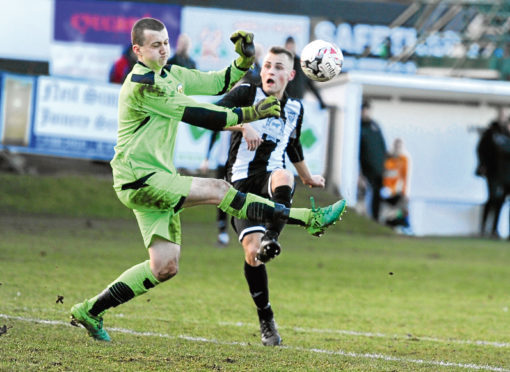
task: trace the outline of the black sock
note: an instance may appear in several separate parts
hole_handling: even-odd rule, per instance
[[[244,267],[244,272],[249,288],[250,293],[257,308],[259,319],[269,320],[273,318],[273,313],[269,301],[269,294],[267,273],[265,265],[261,265],[254,267],[245,262]]]
[[[97,316],[104,311],[112,307],[115,307],[134,298],[135,296],[132,290],[126,284],[121,282],[118,282],[106,289],[100,294],[98,295],[94,304],[89,311],[90,314]]]
[[[285,186],[280,186],[276,187],[272,197],[271,200],[275,201],[274,202],[282,204],[289,208],[291,207],[292,193],[292,189],[290,186],[284,185]]]
[[[276,187],[271,199],[275,202],[283,205],[288,208],[292,207],[291,206],[292,194],[292,187],[285,185]],[[268,236],[276,236],[276,239],[280,233],[284,229],[285,223],[281,221],[273,221],[266,224],[266,228],[269,232]]]

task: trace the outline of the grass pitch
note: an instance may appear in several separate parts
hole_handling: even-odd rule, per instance
[[[282,371],[310,370],[391,371],[510,370],[510,335],[508,331],[510,300],[510,246],[508,242],[461,238],[411,238],[394,235],[388,230],[351,213],[319,239],[309,236],[300,227],[288,226],[282,236],[283,253],[268,265],[272,305],[285,347],[269,348],[261,346],[256,315],[243,275],[243,252],[232,233],[230,246],[223,248],[215,247],[215,208],[198,206],[183,212],[183,247],[179,275],[128,303],[108,312],[104,323],[114,341],[108,344],[96,342],[86,336],[85,330],[69,326],[69,310],[72,305],[99,292],[123,271],[148,257],[133,216],[116,199],[108,180],[89,177],[37,177],[0,175],[0,366],[0,370],[34,370],[80,371],[85,370],[140,371],[198,370],[231,371],[249,370]],[[298,189],[296,205],[305,206],[308,190]],[[331,196],[314,192],[320,205],[331,201]]]

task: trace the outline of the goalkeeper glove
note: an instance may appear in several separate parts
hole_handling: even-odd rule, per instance
[[[253,33],[248,32],[239,30],[235,32],[230,36],[230,40],[234,43],[235,47],[235,51],[240,55],[235,62],[237,67],[241,69],[245,70],[249,69],[255,60],[255,53],[253,41],[254,37]]]
[[[241,108],[243,116],[242,123],[250,122],[269,117],[280,117],[281,108],[280,103],[277,98],[273,96],[270,96],[266,98],[257,102],[255,105]]]

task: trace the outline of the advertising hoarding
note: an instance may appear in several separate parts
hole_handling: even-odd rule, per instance
[[[113,157],[113,148],[116,142],[117,132],[117,121],[118,97],[120,86],[111,84],[102,84],[47,77],[39,77],[37,86],[36,99],[36,105],[31,145],[34,151],[52,155],[109,160]]]
[[[105,44],[118,44],[125,45],[129,43],[132,26],[139,19],[145,17],[152,17],[161,20],[166,26],[170,36],[178,36],[180,29],[180,19],[181,7],[177,5],[169,5],[120,1],[61,0],[56,0],[55,6],[54,29],[54,40],[72,42],[83,42]]]
[[[300,16],[218,9],[193,7],[185,7],[182,12],[182,32],[188,34],[193,42],[190,55],[197,62],[197,68],[205,71],[223,69],[238,57],[229,38],[232,33],[237,30],[246,30],[255,33],[255,43],[261,44],[266,52],[269,47],[276,45],[282,46],[288,36],[293,36],[296,42],[297,51],[302,49],[309,41],[309,29],[310,25],[309,18],[305,16]]]
[[[181,7],[177,5],[142,3],[122,1],[56,0],[55,7],[53,41],[51,45],[51,51],[50,70],[52,75],[73,77],[99,81],[107,82],[112,65],[121,55],[123,50],[131,43],[131,28],[138,19],[145,17],[152,17],[161,20],[165,25],[168,31],[171,45],[175,48],[175,42],[180,32]]]

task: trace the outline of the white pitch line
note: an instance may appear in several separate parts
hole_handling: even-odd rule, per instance
[[[385,355],[384,354],[362,353],[349,352],[341,350],[328,350],[312,348],[306,348],[290,346],[280,346],[284,349],[320,354],[337,355],[358,359],[374,359],[395,362],[401,362],[424,365],[428,365],[444,367],[454,367],[466,369],[502,372],[510,372],[510,369],[487,365],[468,364],[452,362],[405,358]],[[145,332],[140,332],[123,328],[107,328],[109,331],[144,337],[155,337],[171,339],[181,339],[194,342],[200,342],[211,343],[220,345],[253,346],[263,347],[260,345],[249,345],[248,343],[231,341],[231,342],[192,336],[183,335],[175,336],[163,333]],[[68,322],[48,320],[6,315],[7,314],[0,314],[0,318],[16,320],[36,323],[54,325],[71,326]]]
[[[474,340],[443,339],[425,336],[405,335],[390,335],[382,333],[363,332],[348,330],[320,329],[295,327],[284,327],[278,327],[281,329],[290,329],[297,332],[308,333],[342,334],[352,336],[385,338],[410,340],[411,339],[416,339],[420,341],[427,341],[445,343],[465,344],[469,345],[490,346],[501,348],[510,348],[510,343],[490,341]],[[219,322],[220,325],[236,326],[241,327],[247,327],[254,328],[258,325],[240,322]]]

